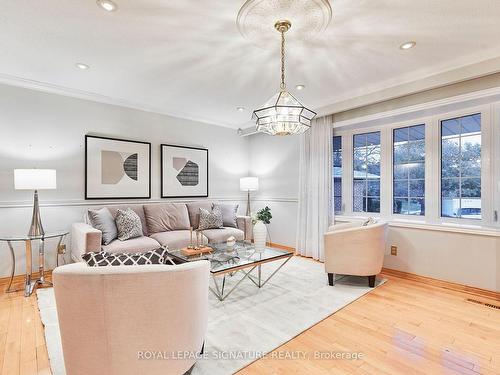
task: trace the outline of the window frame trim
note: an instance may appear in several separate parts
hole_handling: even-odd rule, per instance
[[[459,225],[500,229],[500,101],[492,101],[488,103],[452,110],[429,116],[417,116],[408,120],[392,122],[389,118],[376,125],[358,126],[334,127],[334,136],[343,136],[342,141],[343,169],[342,176],[342,206],[345,210],[340,214],[336,214],[339,218],[364,218],[368,216],[372,216],[396,222],[437,225]],[[446,119],[470,115],[481,113],[481,192],[482,220],[440,217],[441,211],[441,157],[441,121]],[[406,215],[393,213],[393,130],[421,124],[425,125],[425,215]],[[380,213],[362,212],[353,212],[353,143],[354,135],[367,133],[381,131],[381,206]],[[498,221],[493,220],[493,210],[498,212]]]

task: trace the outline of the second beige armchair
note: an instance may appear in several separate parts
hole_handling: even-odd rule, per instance
[[[331,226],[328,231],[324,236],[325,260],[325,269],[328,274],[329,284],[333,286],[335,282],[335,274],[363,276],[367,276],[369,281],[369,286],[374,288],[376,275],[380,273],[382,267],[386,245],[387,229],[387,222],[376,222],[365,225],[361,222],[354,222]]]

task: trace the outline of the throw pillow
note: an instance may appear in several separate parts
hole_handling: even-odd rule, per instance
[[[82,258],[87,264],[87,265],[92,267],[109,266],[136,265],[166,264],[167,264],[168,256],[167,247],[161,248],[142,253],[114,253],[114,254],[103,251],[99,252],[91,252],[83,254]]]
[[[131,209],[128,207],[126,211],[118,210],[115,220],[118,232],[118,240],[124,241],[129,239],[143,236],[142,225],[140,217]]]
[[[215,203],[217,204],[213,204],[213,208],[219,208],[222,213],[223,222],[223,226],[226,227],[230,227],[237,228],[237,213],[239,205],[237,203],[236,205],[232,204],[221,204]]]
[[[373,217],[369,217],[365,222],[363,222],[362,226],[366,226],[371,225],[377,222],[375,220]]]
[[[214,229],[218,229],[223,227],[223,221],[222,214],[219,208],[214,207],[211,212],[200,207],[200,216],[198,230]]]
[[[88,210],[88,217],[92,226],[96,229],[102,232],[102,244],[107,245],[118,237],[118,233],[114,218],[113,217],[108,208],[105,207],[97,210]]]

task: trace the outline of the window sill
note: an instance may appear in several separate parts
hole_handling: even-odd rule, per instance
[[[446,232],[475,235],[496,237],[500,237],[500,229],[476,225],[471,225],[451,223],[432,224],[421,221],[417,221],[387,220],[389,227],[405,228],[426,230]],[[368,217],[336,215],[336,220],[343,221],[359,221],[366,220]],[[378,217],[377,219],[385,220],[382,218]]]

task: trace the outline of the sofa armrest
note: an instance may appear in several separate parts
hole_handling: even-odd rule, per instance
[[[247,240],[251,240],[252,238],[252,221],[250,216],[237,216],[237,227],[244,232],[244,239]]]
[[[77,261],[81,261],[81,255],[87,252],[97,251],[101,250],[102,232],[85,223],[73,223],[71,231],[71,252],[73,260]]]

